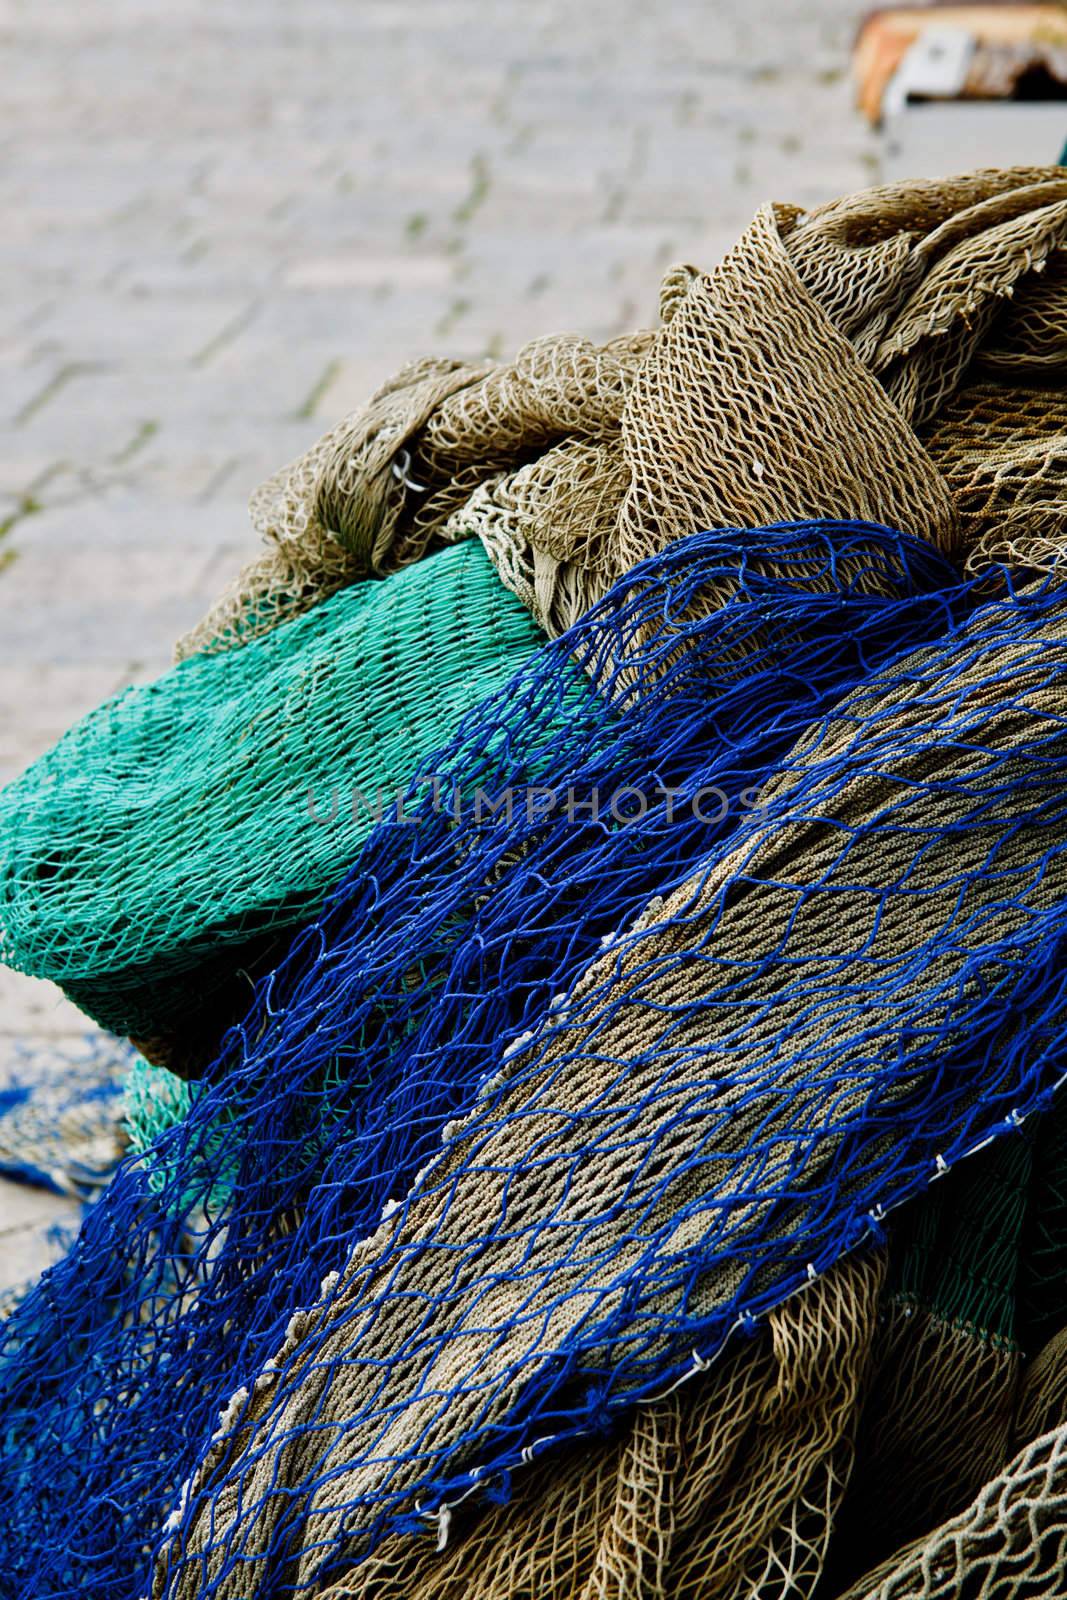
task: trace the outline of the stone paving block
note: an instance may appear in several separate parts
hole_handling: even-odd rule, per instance
[[[0,1185],[0,1253],[5,1235],[16,1230],[26,1227],[48,1226],[55,1221],[66,1218],[72,1210],[77,1211],[68,1201],[45,1188],[19,1182],[5,1180]]]
[[[0,1178],[0,1290],[17,1290],[32,1284],[46,1268],[63,1255],[81,1220],[82,1206],[72,1198]]]
[[[116,661],[160,661],[160,671],[168,664],[172,642],[196,624],[204,609],[201,596],[160,595],[138,605],[127,604],[121,595],[58,599],[50,607],[50,634],[42,637],[39,621],[14,609],[14,614],[5,624],[5,646],[27,663],[71,665],[81,662],[92,668],[109,667]]]
[[[76,506],[62,504],[47,508],[17,524],[11,536],[18,546],[52,552],[56,556],[55,595],[68,591],[73,598],[77,590],[64,582],[65,561],[72,548],[85,546],[97,550],[187,553],[191,547],[210,554],[220,542],[240,535],[248,523],[247,500],[242,487],[226,497],[205,501],[175,494],[156,498],[129,484],[106,485],[81,499]],[[301,442],[311,442],[315,435],[314,425],[304,422],[298,432]],[[96,585],[98,594],[108,595],[107,584]],[[17,576],[17,563],[11,569],[12,580]]]
[[[2,1065],[9,1068],[13,1059],[10,1049],[10,1041],[31,1038],[53,1040],[79,1038],[95,1027],[53,984],[0,966],[0,1034],[9,1041]]]
[[[137,543],[124,547],[111,543],[98,545],[75,543],[65,550],[62,560],[65,581],[84,594],[99,592],[123,607],[135,611],[155,604],[162,595],[169,600],[186,600],[200,594],[207,560],[201,547],[187,545],[180,537],[150,545]],[[47,607],[55,592],[56,552],[37,541],[20,549],[18,559],[5,582],[5,594],[17,610],[33,610],[35,617]]]
[[[93,363],[105,368],[133,359],[157,370],[190,364],[204,365],[254,318],[258,311],[250,296],[169,296],[165,298],[109,293],[102,290],[59,298],[35,330],[35,347],[52,358],[59,352],[66,363]]]

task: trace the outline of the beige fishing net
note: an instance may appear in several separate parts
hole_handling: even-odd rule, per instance
[[[393,1536],[342,1581],[321,1587],[318,1600],[581,1600],[622,1595],[634,1600],[794,1595],[829,1600],[845,1591],[856,1599],[890,1580],[906,1583],[942,1562],[948,1519],[967,1541],[976,1533],[962,1516],[975,1496],[988,1516],[989,1490],[1016,1454],[1067,1419],[1067,1326],[1054,1335],[1028,1364],[1012,1332],[1025,1333],[1021,1281],[1035,1265],[1028,1214],[1046,1219],[1063,1176],[1059,1155],[1035,1164],[1033,1142],[988,1149],[917,1204],[891,1235],[889,1283],[881,1255],[848,1260],[770,1316],[767,1328],[655,1404],[637,1410],[621,1436],[554,1456],[516,1477],[507,1505],[457,1505],[443,1551],[433,1537]],[[1018,1560],[1033,1559],[1021,1536],[998,1547],[985,1529],[976,1594],[995,1594]],[[1067,1499],[1053,1485],[1053,1499],[1030,1506],[1033,1521],[1067,1524]],[[1046,1485],[1015,1472],[1009,1494]],[[971,1572],[974,1553],[969,1545],[952,1578]],[[1056,1565],[1038,1558],[1034,1571],[1047,1582]],[[1058,1284],[1058,1297],[1067,1316],[1067,1285]],[[1062,1139],[1063,1110],[1056,1112],[1055,1139]],[[919,1295],[899,1288],[919,1278]],[[1059,1258],[1067,1242],[1057,1230]]]
[[[1048,1584],[1067,1533],[1067,1465],[1060,1461],[1046,1478],[1033,1470],[1031,1443],[1067,1418],[1067,1328],[1050,1340],[1023,1375],[1021,1353],[979,1329],[951,1325],[929,1307],[881,1293],[884,1261],[877,1256],[843,1262],[810,1290],[771,1314],[767,1330],[657,1404],[639,1409],[621,1437],[549,1458],[517,1479],[507,1505],[457,1507],[443,1551],[432,1537],[394,1536],[344,1578],[318,1589],[319,1600],[595,1600],[624,1595],[630,1600],[744,1600],[788,1595],[823,1600],[928,1593],[905,1586],[940,1566],[953,1538],[962,1542],[948,1585],[928,1592],[960,1599],[960,1578],[977,1570],[975,1594],[991,1600],[1021,1562]],[[1029,1493],[1031,1521],[1053,1528],[1052,1555],[1029,1548],[1027,1530],[983,1526],[993,1502],[991,1479],[1002,1499]],[[894,1551],[870,1576],[855,1580],[878,1552]]]
[[[788,1183],[791,1131],[817,1122],[823,1081],[833,1086],[834,1121],[805,1165],[805,1191],[816,1195],[842,1133],[871,1093],[863,1074],[875,1028],[896,1040],[911,1004],[935,1061],[958,1043],[939,1010],[958,983],[981,990],[999,960],[982,956],[1060,902],[1067,889],[1062,858],[1050,855],[1034,797],[1057,779],[1048,752],[1067,720],[1067,603],[1059,601],[1014,636],[993,615],[977,614],[950,653],[922,650],[849,696],[792,751],[778,790],[791,795],[815,774],[806,802],[650,909],[638,936],[594,961],[575,985],[533,1068],[518,1055],[501,1066],[501,1092],[452,1131],[430,1183],[354,1253],[323,1308],[298,1316],[274,1366],[286,1369],[285,1391],[258,1384],[238,1427],[222,1430],[194,1484],[213,1486],[185,1533],[184,1565],[167,1592],[175,1600],[192,1600],[197,1573],[233,1535],[249,1553],[240,1578],[253,1584],[282,1518],[300,1513],[289,1566],[294,1584],[315,1581],[322,1547],[360,1553],[344,1511],[387,1488],[398,1497],[415,1483],[427,1451],[447,1453],[452,1473],[473,1467],[476,1431],[497,1425],[517,1398],[537,1354],[586,1282],[586,1263],[574,1240],[596,1218],[596,1256],[618,1273],[643,1252],[645,1231],[668,1260],[697,1241],[700,1218],[677,1221],[692,1194],[713,1212],[718,1197],[730,1196],[730,1228],[773,1218],[772,1196]],[[693,1094],[718,1046],[731,1039],[731,1077],[739,1082],[785,1028],[772,1106],[740,1101],[708,1152],[705,1121],[672,1123],[663,1155],[651,1158],[664,1129],[660,1093]],[[812,1560],[843,1464],[835,1452],[799,1492],[793,1521],[759,1581]],[[688,1314],[702,1317],[760,1278],[742,1253],[727,1254],[686,1289]],[[435,1306],[424,1349],[411,1351],[412,1305]],[[872,965],[898,972],[889,999],[867,994]],[[750,1484],[714,1537],[719,1541],[756,1495]],[[891,1103],[901,1108],[919,1080],[902,1075]],[[656,1324],[671,1311],[667,1295],[646,1307]],[[589,1157],[592,1128],[613,1158]],[[758,1447],[777,1456],[776,1425]],[[826,762],[848,750],[848,773]],[[556,1062],[582,1063],[556,1080]],[[835,1204],[842,1205],[848,1183],[838,1177]],[[804,1216],[782,1224],[804,1236]]]
[[[1048,567],[1067,546],[1067,381],[1063,387],[1015,388],[982,382],[964,387],[943,409],[923,440],[956,503],[968,569],[975,573],[994,560],[1023,570]]]
[[[1067,360],[1067,173],[1055,167],[980,172],[962,178],[878,187],[809,211],[766,205],[718,267],[671,269],[661,286],[661,327],[598,346],[572,335],[540,339],[503,367],[428,360],[411,366],[255,495],[251,509],[266,551],[178,649],[182,654],[240,643],[356,578],[387,573],[446,541],[480,536],[504,580],[551,633],[560,632],[636,560],[699,527],[749,526],[813,516],[870,518],[927,538],[977,566],[993,557],[1043,567],[1059,549],[1062,530],[1054,503],[1063,472],[1064,406],[1060,385]]]
[[[839,1600],[982,1600],[1054,1600],[1062,1594],[1067,1560],[1067,1425],[1061,1425],[1026,1445],[997,1477],[990,1481],[967,1509],[857,1582]]]
[[[345,1580],[320,1590],[322,1600],[495,1600],[675,1596],[782,1596],[807,1588],[822,1569],[826,1541],[851,1467],[856,1410],[871,1348],[884,1260],[876,1256],[843,1262],[789,1305],[772,1314],[765,1335],[737,1345],[723,1361],[655,1404],[638,1409],[622,1436],[549,1459],[515,1482],[515,1499],[484,1511],[457,1509],[445,1551],[438,1551],[433,1538],[393,1537]]]
[[[981,1330],[955,1326],[927,1307],[893,1297],[883,1309],[875,1342],[860,1437],[860,1462],[847,1496],[847,1522],[836,1566],[862,1570],[876,1553],[891,1551],[961,1507],[1009,1458],[1020,1363],[1018,1348],[998,1341]]]

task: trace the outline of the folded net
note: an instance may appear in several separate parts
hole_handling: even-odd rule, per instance
[[[357,867],[269,982],[205,1083],[174,1106],[182,1120],[116,1177],[73,1250],[7,1330],[0,1399],[8,1428],[1,1508],[16,1581],[35,1593],[118,1594],[160,1533],[228,1398],[283,1341],[294,1307],[308,1301],[437,1149],[443,1124],[467,1106],[506,1045],[540,1019],[611,934],[688,876],[694,861],[759,802],[759,786],[801,732],[859,678],[916,637],[936,637],[975,602],[930,548],[874,527],[807,525],[748,533],[696,535],[640,569],[568,636],[542,649],[506,688],[473,712],[413,786],[405,820],[387,816],[364,844]],[[718,611],[702,604],[708,588],[734,596]]]
[[[509,679],[542,639],[530,616],[500,584],[481,547],[465,543],[384,581],[354,585],[241,652],[184,662],[153,683],[125,690],[88,715],[0,795],[0,958],[55,983],[107,1030],[132,1036],[155,1059],[193,1073],[212,1059],[225,1027],[248,1009],[254,976],[282,956],[291,930],[307,919],[351,864],[378,814],[404,792],[416,767],[450,735],[466,710]]]
[[[1050,1113],[976,1156],[890,1220],[888,1251],[852,1254],[768,1316],[760,1331],[664,1398],[635,1409],[612,1436],[579,1441],[514,1474],[510,1500],[456,1506],[443,1550],[433,1536],[392,1535],[335,1584],[319,1590],[320,1600],[430,1600],[492,1600],[517,1594],[584,1599],[620,1591],[637,1600],[681,1594],[712,1600],[841,1593],[856,1577],[915,1539],[966,1509],[971,1499],[1053,1420],[1067,1420],[1066,1217],[1058,1200],[1067,1172],[1067,1117],[1059,1100]],[[1059,1303],[1057,1337],[1046,1341],[1030,1316],[1026,1281],[1037,1276]]]

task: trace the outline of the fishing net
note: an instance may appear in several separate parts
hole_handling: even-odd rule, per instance
[[[180,656],[246,641],[345,584],[368,574],[383,575],[419,558],[440,543],[442,525],[487,475],[504,470],[568,437],[595,439],[618,418],[628,384],[650,336],[636,335],[601,346],[570,336],[532,341],[511,366],[469,365],[431,358],[409,364],[373,396],[367,407],[342,420],[303,456],[265,482],[251,499],[251,517],[268,548],[198,629],[179,645]],[[412,451],[418,446],[420,482],[413,476]]]
[[[146,1154],[162,1132],[178,1123],[188,1114],[195,1091],[193,1084],[166,1068],[148,1062],[142,1057],[135,1057],[124,1085],[123,1098],[124,1122],[130,1149],[139,1155]]]
[[[515,1477],[513,1499],[499,1506],[458,1506],[444,1550],[429,1536],[393,1535],[341,1581],[318,1591],[319,1600],[378,1600],[402,1594],[412,1600],[502,1600],[503,1596],[582,1597],[623,1594],[635,1600],[675,1595],[714,1597],[810,1593],[822,1569],[826,1545],[851,1467],[853,1423],[869,1361],[884,1261],[876,1254],[842,1260],[805,1293],[770,1313],[763,1333],[731,1348],[713,1368],[663,1399],[636,1409],[617,1436],[549,1457]]]
[[[438,1149],[442,1126],[470,1103],[506,1046],[543,1016],[614,931],[634,920],[652,896],[684,881],[701,855],[759,804],[760,786],[803,731],[857,681],[915,638],[937,638],[975,603],[931,548],[876,528],[816,526],[694,536],[639,569],[567,637],[543,648],[504,690],[469,716],[451,745],[428,762],[437,784],[416,782],[405,820],[387,816],[365,843],[356,869],[270,980],[179,1125],[159,1137],[147,1158],[127,1162],[86,1224],[76,1248],[11,1322],[0,1368],[0,1407],[6,1421],[0,1523],[15,1594],[126,1595],[218,1423],[218,1412],[283,1344],[295,1307],[308,1302]],[[732,588],[733,600],[710,612],[701,597]]]
[[[122,1110],[123,1085],[134,1057],[131,1049],[120,1041],[95,1034],[76,1044],[19,1042],[0,1077],[0,1174],[81,1198],[89,1198],[108,1181],[126,1149]]]
[[[727,694],[727,679],[743,668],[762,704],[775,651],[782,641],[826,629],[836,611],[825,646],[829,676],[818,694],[831,694],[856,662],[872,659],[906,637],[909,624],[918,631],[937,629],[944,614],[940,598],[884,609],[864,603],[949,581],[953,574],[931,554],[878,528],[784,527],[741,539],[725,530],[678,548],[668,565],[656,570],[659,582],[670,584],[671,604],[682,628],[681,647],[698,636],[702,654],[711,649],[694,628],[694,611],[710,594],[736,608],[709,629],[715,652],[710,692],[718,699]],[[567,693],[551,716],[552,689],[529,723],[539,740],[558,736],[560,725],[580,711],[596,725],[602,713],[585,673],[597,679],[616,671],[621,684],[630,673],[626,699],[629,724],[634,722],[633,696],[649,687],[652,669],[647,661],[628,669],[641,628],[637,620],[616,624],[614,599],[605,614],[613,618],[609,635],[600,616],[590,622],[600,642],[595,656],[584,646],[582,671],[564,654],[551,657]],[[762,730],[746,706],[742,731],[731,734],[722,718],[737,702],[738,687],[732,684],[716,723],[716,738],[734,744],[740,765],[728,776],[731,792],[714,785],[691,818],[702,838],[708,822],[728,820],[757,800],[749,788],[768,750],[783,747],[806,723],[816,702],[805,695]],[[586,812],[597,812],[596,826],[642,825],[633,808],[655,800],[667,775],[647,765],[633,769],[633,759],[652,760],[648,740],[617,755],[611,783],[582,778],[582,788],[563,791],[561,800],[572,833],[560,841],[561,853],[588,837],[573,828]],[[126,1095],[131,1144],[139,1152],[189,1109],[189,1089],[170,1074],[139,1061],[131,1073]],[[502,801],[482,779],[497,781],[494,765],[480,771],[481,751],[463,756],[467,770],[460,776],[456,755],[449,757],[449,771],[425,774],[450,826],[475,809],[481,822]],[[541,794],[532,781],[541,777],[540,755],[536,766],[523,767],[503,804],[513,839],[519,810],[528,828],[538,825],[550,790]],[[693,836],[674,813],[698,792],[681,789],[667,808],[676,863]],[[555,938],[555,903],[536,919],[538,938]],[[643,902],[630,864],[626,912],[636,914]],[[701,562],[691,582],[681,582],[686,557]],[[843,623],[857,628],[853,642],[840,637]],[[602,926],[608,926],[611,901],[598,908]],[[740,613],[735,606],[745,596],[758,607]],[[658,881],[646,875],[640,880],[651,895]],[[945,603],[960,610],[967,590]],[[508,713],[506,739],[514,741],[512,713]],[[582,719],[578,737],[585,739],[591,724]],[[518,684],[514,692],[519,707],[526,687]],[[700,692],[687,676],[686,694]],[[837,611],[843,594],[850,609]]]
[[[1008,1462],[1015,1450],[1067,1415],[1067,1348],[1056,1346],[1056,1336],[1067,1324],[1067,1214],[1059,1201],[1067,1175],[1067,1108],[1059,1098],[1051,1111],[1012,1139],[998,1141],[901,1215],[894,1226],[886,1295],[872,1349],[871,1373],[857,1437],[857,1463],[835,1530],[826,1592],[835,1593],[867,1568],[961,1511]]]
[[[731,1331],[771,1309],[880,1230],[883,1213],[1047,1101],[1062,1073],[1063,939],[1067,889],[1061,760],[1067,747],[1067,600],[1054,586],[983,608],[936,644],[893,661],[861,682],[799,740],[761,790],[759,815],[742,821],[581,971],[557,1004],[497,1054],[471,1108],[442,1129],[442,1146],[408,1191],[392,1192],[379,1228],[342,1257],[250,1382],[235,1391],[195,1472],[182,1488],[155,1571],[156,1596],[308,1590],[393,1530],[432,1515],[446,1534],[451,1504],[541,1450],[604,1424],[618,1409],[660,1392],[717,1355]]]
[[[968,552],[968,566],[977,572],[992,561],[1026,567],[1047,567],[1067,545],[1067,401],[1061,381],[1055,388],[1009,388],[983,382],[963,389],[944,407],[924,442],[954,497],[960,518],[963,546]],[[1067,335],[1061,357],[1067,368]]]
[[[482,549],[471,543],[447,549],[387,581],[353,586],[241,653],[187,661],[149,685],[126,690],[88,715],[0,796],[0,956],[11,965],[56,982],[107,1030],[132,1036],[151,1058],[191,1073],[212,1059],[225,1026],[248,1009],[253,975],[284,953],[287,931],[309,916],[348,868],[380,811],[403,792],[415,767],[448,736],[464,712],[509,678],[541,640],[529,615],[499,583]]]
[[[760,524],[801,517],[866,517],[928,537],[946,552],[963,552],[976,569],[1000,557],[1045,568],[1053,561],[1059,526],[1054,501],[1063,455],[1062,372],[1067,363],[1067,177],[1059,167],[1009,169],[870,189],[807,212],[789,205],[765,206],[722,262],[708,272],[674,267],[661,285],[661,327],[597,346],[572,334],[537,340],[504,367],[427,360],[410,367],[255,495],[251,508],[266,551],[179,648],[181,653],[223,649],[246,640],[348,581],[415,561],[442,540],[478,535],[507,583],[551,634],[561,631],[633,563],[699,527]],[[982,383],[981,404],[952,409],[959,390]]]
[[[965,1594],[968,1600],[1044,1600],[1061,1592],[1067,1553],[1067,1422],[1028,1443],[995,1478],[985,1485],[969,1507],[936,1531],[861,1579],[841,1600],[956,1600]]]
[[[1025,1240],[1023,1217],[1039,1219],[1067,1176],[1064,1107],[1059,1101],[1032,1138],[1026,1130],[975,1156],[892,1220],[888,1278],[880,1255],[850,1256],[769,1316],[764,1330],[662,1400],[637,1408],[617,1437],[576,1445],[516,1475],[507,1504],[457,1507],[443,1551],[431,1536],[393,1535],[335,1585],[319,1591],[320,1600],[379,1600],[402,1593],[411,1600],[496,1600],[499,1596],[588,1597],[620,1592],[639,1600],[682,1594],[707,1600],[836,1595],[878,1557],[957,1512],[1009,1461],[1017,1446],[1045,1432],[1066,1410],[1067,1348],[1049,1343],[1021,1382],[1020,1338],[1030,1339],[1019,1281],[1040,1262]],[[1067,1322],[1064,1278],[1049,1282]],[[1062,1272],[1067,1232],[1061,1225],[1056,1240]]]

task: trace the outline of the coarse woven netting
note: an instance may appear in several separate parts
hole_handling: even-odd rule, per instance
[[[431,761],[453,806],[415,785],[408,817],[377,826],[352,873],[271,979],[182,1122],[119,1173],[69,1256],[10,1319],[0,1374],[5,1440],[0,1513],[16,1595],[127,1595],[152,1561],[157,1596],[312,1593],[393,1530],[448,1523],[441,1506],[559,1440],[590,1432],[714,1357],[732,1327],[752,1326],[881,1230],[881,1213],[1042,1104],[1060,1073],[1064,884],[1062,756],[1067,748],[1067,599],[1049,582],[980,606],[930,549],[875,528],[815,526],[694,536],[638,569],[569,636],[547,647]],[[700,602],[707,586],[734,598],[711,612]],[[545,805],[500,803],[537,790]],[[594,790],[617,803],[596,819]],[[479,813],[478,787],[498,801]]]
[[[880,1230],[883,1213],[1047,1101],[1063,1070],[1067,857],[1061,760],[1067,751],[1067,596],[1051,585],[983,607],[939,641],[875,670],[804,734],[762,787],[759,815],[740,822],[688,875],[594,957],[536,1025],[497,1056],[470,1109],[442,1129],[442,1147],[405,1193],[390,1195],[379,1228],[337,1265],[264,1364],[231,1398],[199,1466],[178,1497],[154,1576],[155,1596],[297,1592],[317,1586],[343,1561],[369,1554],[383,1534],[433,1516],[446,1531],[449,1505],[545,1447],[601,1425],[621,1407],[655,1395],[718,1354],[731,1331],[773,1308]]]
[[[495,1600],[522,1595],[548,1600],[623,1591],[633,1600],[666,1600],[681,1593],[705,1600],[786,1594],[828,1600],[873,1563],[962,1510],[1014,1453],[1052,1420],[1067,1421],[1067,1102],[1058,1097],[1052,1110],[963,1164],[892,1220],[888,1276],[878,1297],[880,1258],[850,1256],[803,1293],[768,1314],[766,1331],[730,1350],[710,1372],[634,1413],[612,1437],[575,1446],[517,1473],[509,1501],[458,1507],[443,1551],[432,1535],[393,1534],[339,1582],[317,1591],[320,1600]],[[175,1114],[158,1107],[160,1071],[140,1064],[143,1081],[139,1149]],[[189,1085],[170,1079],[185,1097]]]
[[[619,1434],[551,1455],[514,1477],[512,1498],[504,1504],[457,1507],[444,1550],[432,1538],[393,1534],[339,1582],[318,1591],[319,1600],[492,1600],[521,1595],[546,1600],[624,1593],[632,1600],[745,1600],[789,1595],[829,1600],[875,1560],[960,1511],[1019,1447],[1048,1426],[1050,1410],[1067,1421],[1067,1347],[1043,1351],[1023,1372],[1019,1340],[1030,1342],[1018,1279],[1037,1262],[1022,1217],[1039,1216],[1066,1178],[1063,1102],[1034,1131],[997,1143],[936,1185],[891,1222],[888,1277],[880,1255],[851,1255],[769,1316],[764,1330],[666,1398],[635,1410]],[[1067,1322],[1067,1229],[1060,1211],[1057,1264],[1045,1288],[1059,1296],[1061,1326]],[[1049,1356],[1058,1371],[1059,1393],[1050,1409],[1047,1396]],[[1033,1400],[1047,1393],[1036,1420]]]
[[[256,493],[251,508],[265,551],[179,647],[180,653],[224,649],[248,639],[348,582],[417,560],[442,541],[478,535],[502,575],[550,634],[560,632],[636,561],[700,527],[751,526],[800,517],[865,517],[924,536],[977,571],[993,558],[1047,569],[1061,547],[1062,487],[1067,430],[1062,384],[1067,361],[1067,174],[1060,166],[996,170],[874,188],[807,211],[788,205],[766,205],[724,259],[709,271],[672,267],[660,289],[661,327],[596,345],[571,333],[535,340],[508,365],[415,362]]]
[[[1054,387],[1022,388],[979,382],[963,387],[941,411],[923,440],[954,498],[970,567],[980,569],[987,560],[1036,569],[1053,564],[1067,545],[1067,353],[1065,347],[1063,373]]]
[[[802,1294],[772,1311],[761,1334],[731,1347],[717,1364],[668,1396],[635,1409],[615,1436],[580,1442],[515,1474],[512,1498],[503,1504],[457,1507],[444,1550],[431,1535],[392,1535],[341,1580],[317,1591],[320,1600],[380,1600],[401,1594],[413,1600],[503,1600],[504,1596],[589,1599],[618,1593],[636,1600],[808,1595],[821,1573],[828,1539],[852,1465],[854,1422],[873,1343],[884,1260],[877,1253],[847,1257]]]
[[[183,662],[150,684],[125,690],[90,713],[0,795],[0,959],[35,976],[51,979],[104,1028],[132,1036],[152,1059],[194,1074],[215,1056],[224,1028],[249,1008],[252,975],[282,956],[292,929],[313,914],[354,860],[379,811],[405,790],[416,767],[450,736],[464,712],[509,679],[543,639],[526,610],[500,584],[482,548],[470,543],[440,550],[429,560],[387,579],[354,585],[242,651]]]
[[[860,1580],[840,1600],[976,1600],[1046,1600],[1061,1593],[1067,1554],[1067,1422],[1062,1421],[1048,1431],[1028,1441],[997,1476],[985,1485],[969,1506],[938,1529]]]
[[[446,803],[419,789],[408,822],[387,818],[366,843],[357,868],[264,991],[257,1011],[194,1098],[179,1088],[169,1119],[186,1114],[143,1163],[128,1164],[87,1223],[79,1244],[9,1330],[0,1396],[8,1426],[2,1507],[13,1573],[33,1593],[120,1595],[144,1545],[151,1545],[231,1393],[282,1341],[294,1305],[307,1300],[435,1150],[444,1121],[466,1106],[506,1040],[526,1030],[599,949],[601,938],[638,915],[651,896],[682,881],[707,846],[728,833],[775,761],[855,681],[916,637],[935,638],[973,606],[974,595],[929,547],[872,527],[814,526],[694,536],[642,567],[566,638],[546,646],[506,688],[471,715],[449,748],[429,759]],[[710,614],[699,602],[708,586],[734,599]],[[542,816],[546,786],[559,791],[558,816]],[[48,1472],[31,1470],[39,1446],[48,1454]],[[209,1280],[212,1295],[198,1302],[194,1289]],[[480,788],[493,804],[476,815]],[[499,798],[513,793],[511,818]]]
[[[1067,1105],[1061,1095],[1050,1112],[1027,1125],[1017,1138],[998,1141],[895,1218],[886,1286],[858,1428],[855,1469],[836,1519],[826,1584],[828,1593],[960,1511],[1008,1462],[1019,1447],[1067,1416],[1067,1211],[1062,1199],[1067,1178]]]

